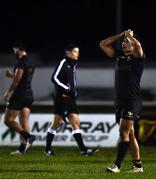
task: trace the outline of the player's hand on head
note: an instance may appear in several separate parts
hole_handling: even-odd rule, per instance
[[[133,38],[133,31],[130,29],[129,29],[125,31],[125,36],[132,36]]]

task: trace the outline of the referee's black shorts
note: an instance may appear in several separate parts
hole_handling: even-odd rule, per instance
[[[21,110],[25,107],[26,107],[30,109],[32,104],[34,100],[32,92],[28,92],[30,93],[26,93],[16,94],[16,93],[12,95],[9,101],[9,103],[7,107],[11,109],[18,110],[20,111]]]
[[[57,114],[65,118],[66,117],[70,114],[72,113],[79,114],[79,112],[74,98],[69,97],[65,97],[57,96],[54,98],[54,114]]]
[[[136,120],[140,119],[141,112],[142,106],[142,100],[140,99],[130,100],[124,99],[126,100],[116,100],[115,103],[115,108],[116,122],[119,123],[121,118],[123,119],[136,121]]]

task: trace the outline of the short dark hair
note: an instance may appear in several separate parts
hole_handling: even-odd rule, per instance
[[[17,41],[13,44],[13,48],[18,48],[23,51],[27,50],[26,49],[26,45],[22,42],[24,41]]]
[[[67,51],[72,51],[73,49],[78,47],[78,45],[73,43],[71,43],[67,45],[65,49],[65,53]]]

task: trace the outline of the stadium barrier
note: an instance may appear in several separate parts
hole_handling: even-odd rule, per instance
[[[113,114],[80,114],[82,135],[84,139],[84,143],[89,147],[93,147],[97,146],[102,147],[114,147],[117,145],[119,137],[119,133],[118,124],[115,123],[115,118]],[[38,145],[40,146],[45,145],[45,142],[47,130],[51,122],[51,119],[53,119],[53,115],[46,113],[48,114],[32,114],[30,115],[30,119],[31,133],[35,135],[36,135],[36,140],[33,145]],[[57,131],[57,133],[54,139],[53,145],[56,146],[76,146],[76,143],[73,138],[71,131],[72,131],[71,126],[68,121],[67,123],[62,124],[62,125]],[[3,121],[4,115],[5,114],[1,114],[0,129],[1,129],[0,134],[1,139],[0,140],[0,145],[9,145],[13,146],[19,144],[19,134],[12,130],[7,128]]]

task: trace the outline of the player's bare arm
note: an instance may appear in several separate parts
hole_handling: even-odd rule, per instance
[[[19,83],[22,78],[23,74],[23,69],[17,69],[14,77],[11,85],[9,89],[4,95],[4,99],[5,101],[9,101],[9,100],[17,86],[18,86]]]
[[[133,31],[131,29],[127,29],[129,30],[125,31],[125,36],[127,36],[130,40],[132,43],[134,47],[133,52],[134,57],[138,58],[138,59],[143,57],[144,54],[143,49],[141,44],[133,35]]]
[[[105,39],[101,41],[99,45],[100,45],[100,47],[104,52],[107,56],[111,58],[114,57],[115,51],[112,45],[113,43],[125,36],[125,31],[119,34],[115,35],[114,35]]]

